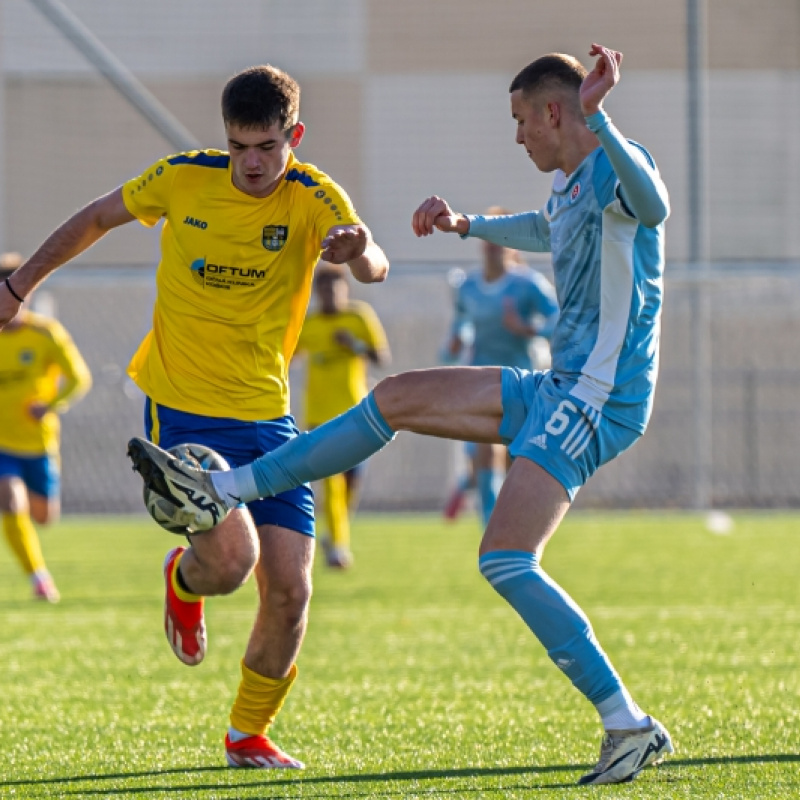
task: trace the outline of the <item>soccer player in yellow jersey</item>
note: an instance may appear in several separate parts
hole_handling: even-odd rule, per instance
[[[341,265],[323,263],[317,267],[314,284],[318,308],[307,316],[299,339],[297,353],[306,356],[304,407],[306,427],[313,428],[339,415],[360,401],[367,393],[367,363],[384,366],[390,361],[390,353],[384,330],[376,313],[367,303],[350,299],[346,274]],[[352,564],[350,545],[350,514],[356,506],[364,464],[345,472],[323,479],[323,507],[328,536],[321,540],[329,567],[344,569]]]
[[[59,416],[88,391],[92,383],[89,369],[68,333],[59,322],[24,309],[0,333],[0,512],[4,534],[14,554],[31,581],[35,598],[54,603],[59,600],[59,593],[45,563],[34,523],[42,525],[56,521],[60,513],[60,433]],[[23,259],[15,252],[0,255],[0,282],[10,278]]]
[[[78,255],[113,228],[137,219],[149,227],[163,221],[153,326],[131,361],[129,374],[146,395],[145,426],[148,437],[165,448],[189,442],[210,446],[236,467],[298,435],[289,411],[288,370],[308,305],[314,269],[319,259],[347,265],[356,279],[367,283],[385,280],[389,261],[357,214],[344,190],[315,166],[301,162],[293,155],[306,130],[299,118],[300,87],[288,74],[271,66],[257,66],[231,77],[222,92],[222,111],[229,151],[204,150],[173,155],[156,162],[139,176],[85,206],[57,229],[0,292],[0,325],[15,316],[22,298],[59,266]],[[282,751],[266,735],[297,676],[296,660],[306,629],[314,546],[313,496],[307,484],[272,499],[241,506],[213,530],[191,537],[189,548],[175,548],[165,558],[165,630],[173,651],[185,665],[199,664],[207,651],[202,598],[235,591],[255,571],[260,596],[257,615],[241,665],[242,676],[225,739],[226,759],[231,766],[303,768],[303,764]]]

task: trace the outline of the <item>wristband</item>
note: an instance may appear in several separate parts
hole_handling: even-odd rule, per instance
[[[4,282],[8,290],[15,299],[20,303],[24,303],[24,298],[19,296],[13,288],[8,277],[4,281]]]
[[[367,354],[369,350],[369,346],[365,343],[358,339],[354,339],[351,345],[351,349],[354,354],[361,356],[363,356]]]

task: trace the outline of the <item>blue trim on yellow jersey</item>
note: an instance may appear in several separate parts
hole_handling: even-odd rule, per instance
[[[195,154],[181,154],[167,159],[167,163],[174,165],[186,164],[200,166],[223,169],[227,169],[230,162],[230,155],[210,155],[204,152],[199,152]]]
[[[307,187],[319,186],[319,183],[313,179],[310,175],[295,168],[292,168],[286,175],[285,181],[296,181]]]

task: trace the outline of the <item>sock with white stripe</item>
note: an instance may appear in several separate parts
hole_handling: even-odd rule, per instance
[[[580,692],[597,707],[612,698],[619,699],[624,688],[620,679],[595,637],[588,619],[573,599],[540,568],[536,554],[521,551],[494,551],[481,557],[479,563],[480,571],[498,593],[513,607],[547,651],[550,658],[566,675]],[[613,699],[609,705],[618,706]]]
[[[243,502],[249,502],[260,497],[274,496],[302,484],[345,472],[365,460],[383,447],[394,438],[395,434],[383,417],[372,394],[370,392],[360,404],[317,428],[299,435],[248,465],[226,472],[211,473],[216,490],[223,496],[235,494]],[[231,478],[236,488],[235,492],[229,489]]]

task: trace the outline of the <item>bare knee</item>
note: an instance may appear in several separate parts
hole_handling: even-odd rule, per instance
[[[265,575],[265,571],[261,562],[256,571],[262,608],[268,609],[270,614],[279,615],[287,627],[293,627],[301,623],[306,617],[313,590],[310,570],[301,570],[297,572],[287,573],[271,571],[268,579]]]
[[[0,510],[2,513],[19,514],[25,514],[30,512],[30,506],[28,493],[24,483],[20,478],[14,476],[0,479]]]
[[[37,524],[44,525],[51,524],[57,522],[60,517],[60,501],[37,495],[30,495],[30,513],[32,518]]]
[[[246,582],[255,567],[259,552],[258,539],[255,528],[248,514],[244,512],[236,512],[222,524],[206,534],[201,534],[195,537],[189,554],[181,561],[181,572],[189,588],[198,594],[219,595],[232,593]]]
[[[387,424],[394,430],[406,430],[412,428],[419,415],[426,412],[429,395],[425,390],[425,380],[423,376],[424,370],[418,370],[397,374],[383,378],[374,388],[373,395],[378,408]]]

